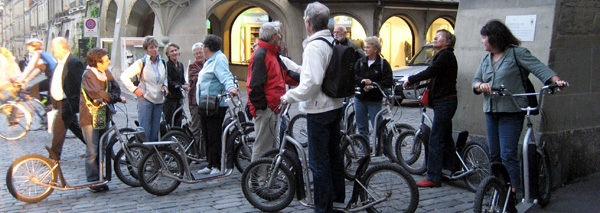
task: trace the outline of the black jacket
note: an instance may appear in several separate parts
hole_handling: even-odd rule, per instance
[[[431,79],[428,87],[430,91],[429,94],[430,100],[455,95],[457,94],[456,83],[457,85],[457,70],[458,68],[457,61],[452,48],[446,48],[437,53],[433,58],[432,64],[427,69],[407,78],[412,85],[426,79]]]
[[[85,68],[83,64],[80,59],[76,57],[72,54],[69,54],[66,62],[63,69],[62,76],[62,87],[64,92],[66,96],[63,100],[62,107],[62,112],[63,120],[67,120],[66,118],[71,116],[79,112],[79,106],[81,86],[82,76]]]
[[[178,63],[177,68],[172,60],[167,61],[167,72],[168,88],[169,92],[167,96],[165,97],[168,99],[179,101],[182,97],[183,98],[181,91],[181,87],[184,83],[185,85],[184,70],[183,65],[180,61],[176,62]]]
[[[378,56],[374,63],[370,66],[368,66],[368,60],[367,55],[358,60],[355,64],[354,70],[355,74],[355,82],[356,86],[361,86],[362,79],[369,79],[375,82],[384,88],[388,88],[392,87],[393,83],[393,76],[390,64],[384,59]],[[359,100],[366,101],[381,101],[383,97],[379,89],[373,89],[367,92],[361,89],[361,94],[356,96]],[[383,67],[381,63],[382,63],[383,61]]]

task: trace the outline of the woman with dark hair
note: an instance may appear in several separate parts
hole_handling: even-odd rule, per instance
[[[178,61],[180,47],[176,44],[172,43],[166,44],[165,53],[168,58],[167,67],[167,71],[168,89],[170,92],[166,97],[163,107],[163,114],[165,115],[164,119],[167,124],[171,124],[173,116],[175,116],[174,126],[181,126],[181,122],[183,118],[183,111],[181,111],[176,115],[174,115],[175,110],[182,105],[182,101],[183,95],[181,89],[188,91],[190,87],[186,84],[184,76],[184,68],[182,63]]]
[[[520,42],[503,23],[497,20],[490,20],[480,31],[485,50],[489,52],[482,60],[472,82],[473,91],[476,95],[483,93],[484,98],[483,110],[485,114],[487,127],[487,135],[489,146],[489,151],[492,162],[500,162],[504,164],[509,174],[514,192],[517,187],[521,187],[520,168],[518,154],[518,143],[522,129],[525,113],[515,106],[510,97],[492,95],[492,88],[498,88],[502,85],[513,93],[525,93],[524,80],[531,73],[546,84],[556,83],[560,86],[569,86],[566,82],[560,80],[556,73],[531,54],[528,49],[518,46]],[[524,97],[516,97],[518,104],[523,107],[528,105],[528,99]],[[522,74],[518,66],[522,67]]]
[[[146,36],[143,42],[143,48],[146,55],[135,62],[121,74],[120,78],[126,88],[138,97],[138,103],[137,107],[138,113],[138,117],[141,127],[144,129],[149,141],[158,141],[159,126],[163,109],[163,104],[165,101],[165,96],[169,94],[167,77],[166,72],[166,62],[162,59],[158,53],[158,42],[153,36]],[[136,75],[138,78],[139,84],[135,86],[131,79]]]
[[[120,96],[121,93],[120,88],[113,75],[108,69],[111,62],[108,57],[108,51],[98,48],[94,48],[88,52],[87,57],[88,66],[82,77],[79,107],[80,114],[79,116],[80,120],[79,124],[81,128],[87,146],[85,158],[86,158],[86,174],[88,182],[94,182],[99,180],[98,149],[100,137],[109,127],[107,111],[98,110],[99,105],[94,104],[94,100],[100,99],[110,104],[127,101],[124,97]],[[90,187],[90,191],[95,192],[108,190],[108,185],[101,185],[103,186]],[[94,119],[94,116],[100,117],[104,117],[104,124],[100,123],[101,119]],[[106,137],[102,144],[106,145]],[[95,116],[94,113],[100,113]]]
[[[434,39],[433,46],[436,50],[432,63],[427,69],[409,77],[404,86],[420,82],[424,80],[431,79],[428,86],[430,106],[433,108],[434,114],[428,147],[427,160],[427,178],[416,185],[420,187],[437,187],[441,186],[442,172],[443,167],[453,171],[454,143],[452,136],[452,119],[456,111],[458,102],[456,84],[458,65],[453,50],[456,38],[453,34],[446,30],[442,29],[437,31]]]
[[[198,81],[196,87],[196,99],[199,103],[201,98],[205,99],[209,96],[216,96],[222,94],[225,90],[234,95],[239,94],[235,86],[233,76],[228,67],[228,60],[221,50],[222,44],[222,39],[215,35],[211,34],[206,36],[203,49],[207,59],[198,75]],[[206,141],[206,152],[208,166],[197,172],[203,174],[217,174],[221,173],[220,169],[221,165],[220,159],[221,153],[221,137],[222,131],[221,127],[227,108],[223,99],[221,99],[218,108],[215,112],[211,112],[200,110],[202,132]]]

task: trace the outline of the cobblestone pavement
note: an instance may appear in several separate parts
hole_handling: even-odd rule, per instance
[[[192,184],[182,183],[176,190],[165,196],[155,196],[148,193],[141,187],[134,188],[124,184],[113,174],[109,192],[93,193],[85,189],[66,191],[55,190],[49,197],[38,203],[30,204],[19,201],[12,197],[6,188],[5,173],[14,160],[26,154],[37,153],[45,156],[49,155],[43,146],[51,144],[51,135],[44,131],[31,131],[23,138],[17,141],[6,141],[0,138],[0,212],[7,212],[78,212],[83,211],[106,212],[137,212],[141,211],[164,212],[258,212],[245,200],[240,185],[241,175],[236,169],[231,177]],[[419,189],[420,197],[419,206],[417,212],[458,212],[469,211],[472,205],[475,194],[465,188],[462,181],[456,181],[452,183],[444,183],[442,187],[436,188]],[[79,156],[85,153],[85,147],[75,137],[69,137],[65,143],[61,165],[67,182],[72,186],[85,183],[84,158]],[[419,109],[413,105],[407,104],[402,107],[402,121],[417,127],[419,120]],[[129,114],[129,127],[133,127],[133,120],[137,119],[135,100],[128,99],[127,110]],[[311,212],[312,210],[302,206],[295,200],[282,212]],[[115,118],[119,127],[125,127],[125,117],[123,113],[118,113]],[[347,182],[347,193],[350,198],[351,182]],[[426,177],[417,175],[413,178],[418,182]],[[194,169],[202,168],[197,165]],[[243,90],[240,94],[247,94]]]

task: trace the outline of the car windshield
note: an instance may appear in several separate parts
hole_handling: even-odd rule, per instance
[[[434,50],[433,46],[424,46],[417,54],[410,63],[410,65],[417,66],[422,65],[426,65],[426,66],[430,65],[432,60],[435,53],[435,48]]]

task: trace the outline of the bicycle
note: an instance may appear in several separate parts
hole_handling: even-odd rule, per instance
[[[60,162],[54,152],[47,146],[45,147],[51,158],[46,157],[39,154],[29,154],[21,157],[14,161],[7,172],[6,179],[6,184],[8,189],[12,196],[21,201],[31,203],[39,202],[49,196],[55,189],[63,191],[80,189],[105,185],[111,181],[112,167],[105,165],[110,165],[112,159],[110,153],[105,154],[103,141],[112,131],[116,135],[117,140],[121,142],[122,147],[126,147],[127,141],[122,140],[120,132],[112,118],[116,111],[112,107],[107,107],[108,109],[111,126],[100,138],[99,150],[98,160],[99,158],[99,181],[75,186],[70,186],[64,177]],[[141,146],[133,146],[139,153],[144,152],[145,147]],[[109,152],[112,152],[112,145],[110,142],[106,147]],[[130,158],[132,161],[136,158]]]
[[[140,182],[143,188],[149,193],[160,196],[168,194],[173,191],[179,186],[181,182],[188,183],[196,183],[230,176],[233,173],[232,166],[239,163],[233,159],[239,159],[239,152],[233,152],[233,154],[228,155],[233,149],[235,144],[222,143],[221,152],[221,166],[219,174],[211,174],[195,176],[191,171],[188,161],[182,160],[188,158],[185,152],[183,145],[175,140],[170,141],[146,142],[144,144],[152,149],[142,159],[138,167],[138,173]],[[248,147],[243,139],[238,146]],[[227,94],[229,101],[233,98],[231,94]],[[227,142],[231,143],[235,140],[227,140]],[[236,125],[233,121],[230,125]],[[243,165],[237,165],[239,169]],[[173,150],[173,146],[178,148]],[[231,150],[226,149],[229,147],[232,148]],[[238,137],[229,137],[233,139]]]
[[[0,126],[6,127],[1,129],[0,130],[0,137],[1,137],[7,140],[16,140],[25,136],[28,131],[46,130],[48,122],[46,116],[47,112],[45,104],[31,96],[31,95],[28,91],[24,90],[19,85],[19,90],[14,98],[14,99],[8,101],[0,106],[0,113],[4,114],[3,118],[0,119]]]
[[[345,178],[349,180],[353,180],[356,170],[358,167],[358,160],[366,155],[370,155],[369,148],[368,139],[362,135],[358,134],[354,134],[350,135],[348,129],[351,126],[345,126],[346,129],[340,130],[341,136],[341,140],[340,147],[344,155],[344,168]],[[293,138],[301,144],[304,149],[308,146],[308,141],[305,143],[300,141],[293,137],[292,136],[293,126],[289,124],[281,137],[284,139],[286,135],[288,135]],[[285,120],[287,123],[291,123],[289,116],[289,105],[284,111],[283,104],[277,107],[283,111],[279,114],[281,120]],[[279,148],[270,149],[261,154],[261,157],[273,157],[279,152],[281,148],[283,143],[279,142]]]
[[[398,162],[396,155],[392,150],[394,138],[395,137],[399,138],[402,132],[413,130],[415,129],[410,125],[405,123],[401,123],[394,120],[393,119],[395,113],[392,111],[392,107],[397,100],[396,100],[394,92],[396,86],[402,86],[394,84],[391,89],[392,90],[387,91],[381,87],[378,83],[372,81],[372,88],[379,90],[384,98],[384,107],[376,114],[375,119],[376,122],[372,125],[375,133],[376,131],[374,149],[374,155],[377,156],[385,155],[392,162]],[[356,94],[361,94],[361,87],[356,87]]]
[[[246,199],[257,209],[270,212],[279,211],[287,207],[296,196],[301,205],[314,208],[309,178],[307,156],[300,142],[289,135],[291,129],[289,125],[277,154],[272,158],[260,158],[252,162],[244,172],[242,176],[242,190]],[[403,169],[397,165],[387,163],[368,168],[370,161],[370,155],[362,155],[359,165],[354,174],[354,186],[350,202],[343,207],[334,207],[334,209],[353,212],[366,210],[370,212],[382,211],[387,212],[414,212],[418,205],[419,195],[414,179]],[[283,110],[281,117],[290,109],[288,104]]]
[[[549,202],[551,197],[551,184],[549,155],[545,149],[544,141],[536,140],[533,125],[531,118],[532,112],[537,110],[542,111],[543,98],[547,94],[553,94],[561,88],[556,84],[545,85],[538,93],[524,93],[514,94],[502,85],[500,88],[493,88],[494,95],[506,96],[511,98],[513,104],[526,113],[526,117],[527,130],[522,142],[522,161],[521,172],[523,183],[523,199],[515,206],[518,212],[525,212],[537,204],[544,208]],[[477,191],[474,204],[474,212],[505,212],[508,210],[509,198],[514,197],[513,186],[510,181],[507,170],[502,163],[494,162],[491,166],[491,171],[492,175],[488,177],[482,182]],[[515,98],[525,96],[525,97],[535,95],[539,96],[538,107],[520,107]]]
[[[468,131],[460,131],[455,142],[454,159],[454,165],[452,165],[452,170],[450,174],[443,174],[444,178],[451,180],[463,179],[469,190],[475,192],[480,184],[490,173],[489,153],[488,153],[485,145],[475,141],[467,141],[469,135]],[[431,130],[430,126],[424,122],[427,122],[431,125],[433,124],[432,120],[426,112],[428,108],[419,103],[421,114],[421,122],[417,131],[407,131],[401,134],[398,138],[395,149],[397,159],[399,164],[408,171],[413,174],[421,175],[427,171],[427,155],[429,138]],[[427,84],[422,84],[414,87],[415,95],[419,89],[427,86]]]

